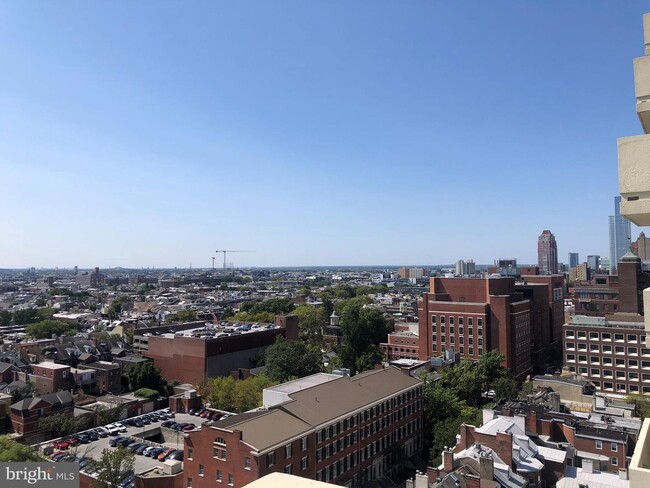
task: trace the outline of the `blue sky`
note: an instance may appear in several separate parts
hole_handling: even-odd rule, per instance
[[[518,257],[521,262],[536,262],[537,236],[548,227],[556,236],[562,261],[570,251],[608,256],[607,216],[613,213],[613,198],[618,192],[616,138],[642,133],[635,112],[632,59],[643,54],[642,14],[650,7],[642,1],[450,1],[109,2],[27,2],[15,0],[0,5],[0,267],[180,266],[209,267],[215,249],[249,249],[257,252],[231,256],[239,266],[406,264],[450,263],[463,257],[485,264],[499,257]]]

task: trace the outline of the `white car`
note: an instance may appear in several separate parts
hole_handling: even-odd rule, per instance
[[[114,424],[109,424],[103,427],[108,431],[110,436],[117,435],[120,431],[120,430],[118,426]]]
[[[117,427],[120,433],[123,433],[127,431],[127,427],[122,423],[120,422],[116,422],[114,425]]]
[[[154,446],[156,445],[148,447],[143,451],[143,455],[146,456],[153,450],[157,448],[158,448],[158,446]]]

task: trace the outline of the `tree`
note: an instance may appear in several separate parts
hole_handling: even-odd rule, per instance
[[[261,302],[248,301],[243,303],[240,308],[240,312],[247,312],[254,314],[261,312],[269,312],[274,316],[280,314],[287,314],[292,312],[295,307],[291,299],[285,298],[272,298],[274,299],[265,300]]]
[[[650,399],[644,395],[638,394],[632,394],[634,395],[629,395],[626,399],[627,402],[635,405],[636,415],[643,419],[650,417]]]
[[[27,326],[26,332],[29,336],[37,338],[51,338],[53,334],[59,336],[66,335],[72,335],[79,331],[77,326],[60,321],[51,319],[47,319],[34,323]]]
[[[39,423],[41,427],[49,430],[54,437],[64,436],[88,429],[91,425],[91,419],[85,415],[83,416],[76,417],[62,413],[54,414],[42,418]]]
[[[518,390],[516,381],[512,377],[506,376],[502,376],[493,381],[492,387],[495,393],[495,401],[500,402],[498,401],[516,399],[518,395]]]
[[[134,391],[133,394],[134,396],[142,398],[153,399],[158,398],[160,395],[159,391],[153,389],[147,388],[141,388],[139,389]]]
[[[265,362],[267,369],[267,375],[272,381],[284,382],[293,377],[301,378],[322,371],[322,354],[320,350],[301,341],[288,341],[278,335],[274,344],[267,348]]]
[[[300,338],[312,344],[320,346],[322,345],[323,337],[323,328],[327,325],[329,317],[327,316],[324,308],[317,308],[310,305],[299,305],[292,313],[299,317],[299,328]]]
[[[21,310],[17,310],[13,312],[13,319],[15,324],[20,325],[24,325],[32,323],[38,321],[38,313],[36,309],[23,309]]]
[[[165,322],[168,323],[175,323],[192,322],[197,320],[197,315],[195,311],[190,309],[186,309],[177,312],[173,314],[166,317]]]
[[[133,472],[135,460],[135,454],[121,446],[115,449],[104,449],[99,460],[95,464],[98,474],[97,479],[91,483],[91,488],[111,488],[118,485],[129,474]]]
[[[139,364],[129,370],[127,374],[129,382],[129,387],[132,392],[143,388],[147,388],[158,391],[164,394],[164,388],[166,385],[166,381],[162,376],[160,370],[154,366],[152,362],[148,362]]]
[[[360,302],[352,302],[345,307],[341,314],[340,324],[343,336],[342,338],[340,352],[342,363],[345,367],[350,369],[353,374],[360,371],[359,367],[368,368],[368,358],[375,356],[375,348],[382,342],[386,341],[388,332],[388,324],[381,311],[374,308],[364,308]]]
[[[12,393],[12,404],[20,401],[26,398],[32,397],[36,392],[36,387],[32,382],[28,382],[23,386],[15,389]]]
[[[38,451],[30,446],[16,442],[5,435],[0,435],[0,462],[38,462],[47,460],[44,457],[40,455]]]
[[[5,327],[10,325],[11,323],[12,316],[11,312],[5,310],[1,310],[3,311],[0,311],[0,326],[1,326]]]

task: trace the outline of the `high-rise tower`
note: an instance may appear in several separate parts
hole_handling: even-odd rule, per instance
[[[614,216],[609,216],[609,235],[610,257],[611,261],[610,268],[610,274],[616,274],[618,262],[625,253],[629,250],[631,235],[631,224],[629,220],[620,214],[620,210],[621,196],[615,196]]]
[[[538,240],[538,264],[541,274],[558,274],[558,269],[557,244],[554,236],[550,230],[544,230]]]

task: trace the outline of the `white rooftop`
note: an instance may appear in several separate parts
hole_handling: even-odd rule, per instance
[[[53,362],[47,361],[33,365],[36,366],[41,367],[47,369],[56,370],[65,369],[69,369],[70,367],[66,365],[58,364]]]
[[[624,480],[620,478],[618,474],[606,472],[601,472],[585,473],[581,468],[571,467],[567,467],[565,471],[565,477],[558,481],[556,485],[557,488],[580,488],[580,485],[586,485],[590,488],[629,488],[630,484],[629,480]]]

